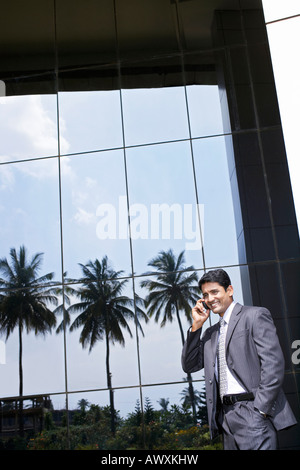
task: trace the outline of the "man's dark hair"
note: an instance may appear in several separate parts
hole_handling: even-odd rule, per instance
[[[209,271],[203,275],[199,281],[199,287],[201,291],[202,289],[202,285],[207,282],[216,282],[223,286],[226,291],[229,285],[231,285],[231,281],[229,276],[225,270],[221,269],[215,269],[217,270],[213,270]]]

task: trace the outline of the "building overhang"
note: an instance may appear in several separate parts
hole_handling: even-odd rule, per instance
[[[0,70],[0,79],[6,83],[6,95],[44,93],[53,93],[59,90],[69,91],[100,90],[126,88],[173,86],[187,84],[216,84],[214,52],[211,30],[216,10],[261,9],[260,0],[167,0],[95,0],[79,1],[29,0],[25,2],[18,0],[12,0],[5,5],[0,32],[1,55]]]

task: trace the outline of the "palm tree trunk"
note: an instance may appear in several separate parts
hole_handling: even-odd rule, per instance
[[[111,372],[110,374],[109,357],[110,350],[109,347],[109,338],[107,330],[106,333],[106,364],[107,382],[107,386],[109,390],[110,407],[111,419],[111,431],[114,436],[115,434],[115,417],[114,398],[114,393],[112,389]]]
[[[192,408],[193,417],[195,424],[197,420],[196,416],[196,412],[195,397],[194,390],[192,382],[192,377],[190,373],[187,374],[188,384],[190,385],[188,385],[190,397]]]
[[[182,343],[182,345],[184,345],[184,341],[185,341],[183,329],[182,324],[180,318],[178,306],[176,304],[176,315],[180,331]]]
[[[20,396],[19,403],[18,417],[19,419],[19,433],[22,438],[24,434],[23,413],[23,398],[22,400],[23,392],[23,377],[22,356],[23,351],[22,336],[22,328],[21,319],[19,322],[19,398]]]
[[[193,418],[195,423],[196,423],[196,412],[195,397],[194,390],[192,382],[192,377],[190,373],[188,373],[187,376],[189,392],[191,402]],[[182,345],[184,345],[184,334],[182,324],[180,318],[178,306],[176,304],[176,312],[177,320],[178,322],[181,335]]]

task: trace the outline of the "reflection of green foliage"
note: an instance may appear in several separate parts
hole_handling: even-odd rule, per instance
[[[110,428],[110,408],[91,405],[88,410],[85,406],[83,415],[83,408],[79,408],[73,415],[72,422],[69,431],[71,449],[84,450],[124,450],[141,449],[164,450],[196,450],[221,449],[220,440],[213,444],[210,440],[208,426],[193,426],[192,414],[186,406],[171,405],[168,409],[155,410],[148,398],[145,398],[143,414],[138,400],[133,412],[125,419],[121,419],[117,412],[117,420],[116,431],[113,435]],[[47,431],[44,431],[28,442],[28,449],[35,450],[48,450],[55,449],[62,450],[68,448],[67,427],[57,426]]]
[[[49,430],[54,428],[54,424],[52,414],[51,412],[46,412],[44,419],[44,424],[45,430]]]

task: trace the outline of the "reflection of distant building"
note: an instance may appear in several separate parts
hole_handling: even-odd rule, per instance
[[[41,432],[44,427],[45,416],[52,408],[51,400],[49,395],[39,395],[26,397],[23,402],[23,413],[24,433],[37,432]],[[0,400],[0,438],[6,438],[19,434],[19,399],[15,398],[6,398]]]
[[[24,436],[30,436],[43,431],[49,424],[55,426],[62,426],[66,425],[66,415],[72,425],[74,416],[78,413],[77,409],[66,411],[66,409],[54,409],[50,395],[43,394],[23,397],[23,408],[22,412],[23,418],[23,426]],[[19,408],[20,400],[16,397],[4,398],[0,399],[0,440],[10,438],[18,435],[20,431],[20,413]],[[50,416],[49,421],[47,421],[47,416]]]

